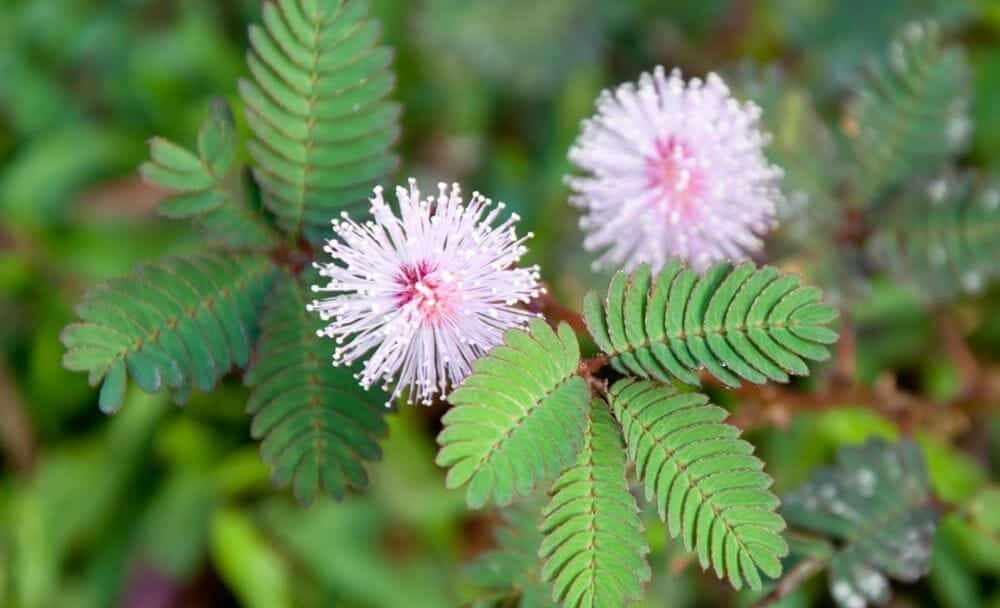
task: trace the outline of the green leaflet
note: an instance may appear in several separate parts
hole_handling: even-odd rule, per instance
[[[699,393],[682,393],[670,386],[651,381],[624,379],[612,386],[609,394],[612,410],[621,425],[630,460],[635,463],[637,475],[643,483],[647,499],[656,500],[657,510],[672,536],[681,536],[687,551],[696,551],[702,568],[712,567],[720,578],[727,577],[735,589],[741,589],[744,580],[754,589],[761,589],[762,581],[757,569],[776,579],[781,573],[780,559],[789,551],[780,534],[786,523],[775,512],[779,500],[768,490],[773,481],[763,470],[763,463],[752,454],[754,446],[739,438],[739,429],[722,423],[728,414]]]
[[[996,262],[1000,255],[1000,185],[994,181],[978,187],[971,173],[946,173],[921,181],[905,191],[890,215],[877,231],[870,243],[870,254],[873,261],[886,268],[896,278],[910,285],[923,300],[929,303],[938,303],[956,298],[964,293],[978,293],[1000,275],[1000,268]]]
[[[567,324],[560,324],[557,335],[543,320],[532,320],[529,331],[511,330],[505,334],[504,343],[472,363],[473,373],[448,398],[453,406],[442,419],[444,427],[437,439],[441,447],[435,462],[450,469],[445,484],[452,489],[468,483],[467,502],[474,507],[481,507],[492,497],[498,505],[508,504],[516,494],[526,495],[539,481],[556,477],[563,468],[573,462],[581,445],[589,398],[589,387],[584,379],[575,375],[580,356],[577,339]]]
[[[110,413],[120,406],[128,377],[150,394],[169,387],[177,403],[185,402],[192,389],[209,391],[232,366],[245,367],[249,361],[250,344],[256,325],[256,311],[276,269],[268,258],[254,255],[208,254],[192,258],[176,258],[137,267],[132,275],[105,283],[90,290],[77,307],[78,321],[67,326],[62,332],[61,339],[67,350],[62,361],[69,370],[89,372],[92,385],[104,381],[100,395],[100,409]]]
[[[890,43],[886,55],[872,64],[865,89],[849,108],[854,154],[858,166],[853,193],[860,204],[872,207],[885,195],[912,177],[934,170],[964,148],[971,123],[966,111],[971,93],[969,67],[960,49],[943,47],[938,26],[935,22],[914,22],[905,27],[900,35]]]
[[[769,380],[787,382],[790,375],[808,375],[806,360],[825,360],[830,356],[826,345],[836,342],[838,335],[825,326],[838,316],[835,309],[821,302],[821,291],[801,285],[799,277],[784,274],[772,267],[757,269],[749,262],[734,268],[730,262],[717,263],[700,276],[674,260],[653,278],[647,265],[640,266],[631,276],[621,271],[612,279],[604,305],[593,292],[587,295],[584,311],[587,324],[598,345],[610,356],[612,365],[622,373],[669,382],[674,378],[688,384],[699,385],[697,371],[704,369],[728,386],[739,386],[741,379],[760,384]]]
[[[237,136],[231,109],[223,99],[214,99],[210,113],[199,133],[197,154],[161,138],[155,138],[150,141],[151,160],[143,164],[140,170],[145,179],[164,188],[177,191],[159,204],[158,211],[163,216],[174,219],[192,219],[202,230],[209,244],[217,244],[228,249],[268,249],[276,244],[277,236],[258,211],[250,206],[243,182],[243,173],[237,157]]]
[[[350,488],[361,489],[367,486],[367,475],[361,463],[377,460],[381,455],[377,440],[388,432],[384,419],[386,408],[358,385],[348,368],[332,366],[332,343],[315,336],[322,323],[316,315],[307,312],[305,296],[308,288],[298,279],[285,275],[279,279],[269,295],[267,305],[261,319],[261,336],[257,345],[257,357],[245,376],[246,384],[253,387],[246,410],[253,416],[251,435],[262,440],[261,452],[264,462],[272,467],[274,482],[279,485],[292,485],[295,496],[304,505],[311,504],[319,492],[340,500]]]
[[[629,490],[625,469],[625,455],[620,431],[603,399],[593,399],[584,433],[584,444],[575,464],[558,478],[551,489],[551,500],[544,509],[541,527],[544,537],[539,554],[544,561],[541,577],[553,583],[553,599],[568,607],[624,606],[627,599],[640,599],[643,585],[652,576],[646,557],[649,551],[635,500]]]
[[[372,189],[397,167],[397,157],[390,151],[399,134],[399,106],[385,100],[394,85],[391,50],[376,45],[381,33],[381,23],[367,18],[367,0],[281,0],[265,3],[262,14],[263,26],[250,27],[252,52],[248,54],[248,63],[253,79],[241,81],[240,91],[247,108],[247,118],[254,137],[248,148],[256,163],[255,175],[264,193],[264,203],[285,231],[318,241],[327,235],[330,219],[348,207],[364,204]]]
[[[816,470],[802,487],[784,497],[781,512],[792,526],[830,538],[829,550],[821,554],[829,559],[831,595],[844,608],[871,603],[884,606],[891,599],[887,576],[905,582],[915,581],[929,572],[938,513],[931,501],[925,463],[917,443],[907,439],[894,445],[877,438],[860,445],[840,449],[837,467]]]

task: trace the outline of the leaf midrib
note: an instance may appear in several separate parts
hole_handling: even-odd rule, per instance
[[[668,341],[675,340],[686,341],[694,337],[706,337],[710,335],[726,336],[731,333],[737,333],[748,335],[748,329],[760,329],[766,331],[777,328],[805,327],[814,325],[791,320],[785,321],[770,321],[748,325],[743,323],[733,327],[722,327],[713,329],[699,328],[694,332],[682,332],[673,335],[665,334],[662,339],[652,340],[647,336],[639,343],[629,342],[627,349],[618,349],[614,348],[607,354],[612,357],[630,353],[649,348],[655,344],[667,345]]]
[[[156,343],[165,330],[174,330],[186,318],[183,316],[165,316],[162,326],[152,328],[144,335],[136,337],[132,343],[135,348],[123,347],[111,357],[106,368],[110,369],[116,363],[124,360],[129,353],[139,351],[147,344]],[[267,265],[263,265],[259,269],[237,278],[232,284],[220,287],[219,291],[207,298],[199,299],[199,307],[204,308],[206,313],[212,313],[214,303],[235,292],[244,289],[252,282],[266,275],[268,270]],[[184,307],[184,311],[188,312],[187,319],[193,320],[199,317],[197,313],[198,309],[190,310],[191,307]],[[112,327],[115,332],[119,331]]]
[[[480,459],[475,468],[475,475],[478,475],[494,454],[500,447],[511,439],[514,432],[520,427],[522,422],[536,410],[553,394],[569,380],[575,376],[572,370],[562,378],[550,389],[546,391],[541,397],[533,401],[530,406],[521,415],[514,419],[508,429],[504,430],[501,436],[497,438]]]
[[[708,504],[712,508],[714,518],[720,520],[728,533],[735,538],[741,552],[747,553],[752,559],[753,553],[748,547],[713,500],[713,496],[707,496],[697,483],[691,481],[691,476],[688,470],[688,465],[676,458],[676,452],[665,447],[652,433],[650,427],[643,423],[624,403],[614,409],[625,412],[630,416],[634,423],[639,425],[643,432],[643,437],[647,439],[654,449],[660,449],[666,456],[664,464],[671,463],[678,467],[678,475],[683,475],[689,489],[697,492],[701,498],[700,505]],[[656,475],[657,488],[659,488],[659,469]],[[713,565],[715,560],[713,556]]]

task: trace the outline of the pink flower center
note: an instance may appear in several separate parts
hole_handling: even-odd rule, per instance
[[[435,265],[425,260],[412,265],[404,264],[393,278],[394,282],[398,288],[393,294],[395,306],[400,309],[411,305],[417,310],[424,321],[437,322],[443,317],[454,312],[458,299],[457,285],[447,279],[447,273],[440,273]]]
[[[647,159],[647,177],[649,186],[657,191],[659,195],[656,199],[656,206],[670,223],[674,224],[695,219],[694,215],[697,211],[697,202],[704,187],[703,176],[689,147],[672,135],[668,138],[656,141],[656,152]]]

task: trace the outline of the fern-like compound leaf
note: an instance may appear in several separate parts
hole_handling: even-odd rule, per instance
[[[939,303],[966,293],[979,293],[1000,275],[1000,188],[1000,184],[992,183],[977,187],[973,174],[942,174],[929,180],[921,180],[903,195],[897,207],[881,225],[871,241],[870,253],[873,261],[887,268],[893,276],[911,286],[928,303]]]
[[[534,497],[517,503],[501,511],[502,522],[495,534],[496,548],[480,556],[471,564],[464,569],[464,573],[470,580],[492,590],[491,596],[472,605],[498,608],[515,605],[521,608],[553,608],[556,604],[552,603],[550,586],[540,580],[540,565],[538,553],[543,537],[538,527],[540,519],[539,512],[544,504]]]
[[[332,349],[329,342],[316,338],[323,321],[306,310],[308,289],[300,279],[286,275],[279,279],[269,295],[261,321],[261,332],[255,360],[245,376],[245,382],[253,388],[246,408],[253,417],[251,435],[262,440],[261,451],[264,462],[272,467],[274,482],[279,485],[292,485],[294,494],[302,504],[311,504],[318,493],[340,500],[350,488],[364,489],[368,479],[362,463],[376,460],[382,455],[377,440],[387,432],[383,402],[359,387],[349,368],[332,366]]]
[[[381,34],[380,22],[366,18],[367,0],[280,0],[263,5],[263,26],[250,28],[251,51],[247,59],[253,79],[240,82],[240,90],[247,107],[247,119],[255,137],[248,146],[257,166],[256,175],[264,194],[264,203],[276,216],[281,227],[291,234],[304,233],[309,240],[318,241],[328,234],[330,219],[348,207],[364,203],[375,185],[397,166],[397,157],[389,151],[399,135],[399,107],[385,100],[395,83],[391,70],[392,50],[376,45]]]
[[[582,444],[590,389],[582,377],[575,375],[580,357],[578,341],[568,325],[560,324],[557,335],[543,320],[532,320],[529,331],[514,329],[505,334],[504,343],[473,363],[473,372],[448,398],[453,406],[443,418],[444,428],[437,438],[441,448],[437,457],[437,464],[450,468],[446,480],[449,489],[468,483],[467,502],[474,507],[481,507],[493,496],[498,505],[508,504],[516,494],[526,494],[541,480],[555,478],[563,468],[572,463]]]
[[[77,307],[78,321],[67,326],[60,337],[67,349],[63,361],[68,370],[88,372],[92,386],[103,380],[99,402],[103,411],[114,412],[120,406],[128,378],[150,394],[169,387],[177,403],[185,402],[192,389],[209,391],[232,366],[246,367],[249,359],[250,345],[255,332],[257,309],[276,270],[267,257],[252,255],[215,254],[175,259],[139,266],[130,276],[109,281],[90,290]]]
[[[155,138],[150,141],[151,160],[142,165],[140,172],[150,182],[176,192],[159,203],[158,212],[163,216],[174,219],[191,219],[201,228],[209,244],[231,249],[268,249],[277,243],[277,236],[261,213],[250,205],[244,182],[242,167],[238,161],[236,132],[231,111],[224,100],[213,100],[211,112],[199,132],[197,154],[162,138]]]
[[[909,439],[893,445],[879,438],[861,445],[842,449],[839,453],[837,467],[817,470],[802,487],[784,497],[781,512],[791,526],[822,535],[831,541],[829,572],[831,594],[841,607],[853,608],[867,604],[886,605],[891,597],[887,577],[906,582],[913,582],[928,572],[938,513],[931,501],[926,468],[918,445]]]
[[[763,471],[763,463],[753,455],[753,446],[740,438],[738,428],[722,423],[729,413],[711,403],[700,393],[683,393],[668,385],[629,378],[615,383],[609,392],[612,410],[621,425],[629,455],[644,486],[647,499],[655,499],[658,513],[667,524],[670,535],[682,537],[686,550],[696,552],[702,568],[712,567],[720,578],[727,577],[735,589],[741,589],[744,581],[757,590],[763,585],[758,569],[774,579],[782,573],[780,559],[789,551],[780,533],[786,524],[775,511],[780,501],[769,490],[773,480]]]
[[[640,599],[643,583],[650,579],[651,573],[646,557],[649,551],[635,500],[629,489],[625,471],[625,452],[620,430],[603,399],[593,399],[584,433],[584,445],[575,464],[558,478],[551,489],[551,500],[544,510],[541,527],[544,537],[539,554],[544,560],[542,577],[553,583],[553,598],[567,608],[623,606],[627,599]]]
[[[861,203],[870,206],[915,175],[935,170],[963,148],[971,130],[968,109],[970,90],[969,68],[961,50],[944,46],[937,24],[933,22],[914,22],[907,26],[899,37],[891,42],[887,54],[871,67],[867,85],[849,109],[848,134],[854,136],[853,145],[858,166],[854,193]]]
[[[772,267],[757,269],[751,262],[734,267],[730,262],[717,263],[700,276],[674,260],[653,278],[648,266],[640,266],[631,276],[621,271],[613,277],[603,304],[593,292],[586,297],[584,311],[588,328],[601,349],[610,356],[612,365],[622,373],[669,382],[673,377],[692,386],[700,384],[696,372],[704,368],[725,385],[738,386],[741,378],[756,384],[771,380],[787,383],[790,374],[806,375],[810,372],[804,360],[825,360],[830,356],[826,345],[836,342],[838,335],[826,325],[838,315],[835,309],[822,302],[820,289],[801,285],[798,276],[784,274]]]

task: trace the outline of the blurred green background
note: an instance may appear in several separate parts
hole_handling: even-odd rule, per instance
[[[440,607],[467,604],[478,592],[461,574],[462,566],[491,545],[496,514],[466,512],[460,492],[445,492],[442,472],[432,463],[438,411],[409,407],[390,417],[391,432],[368,495],[301,509],[284,493],[273,490],[242,411],[247,392],[236,380],[178,410],[161,397],[135,393],[115,417],[103,417],[85,377],[62,370],[59,336],[84,288],[126,271],[133,263],[197,247],[193,234],[154,216],[161,192],[142,183],[136,171],[153,134],[190,144],[214,94],[239,106],[235,82],[243,76],[247,24],[259,18],[260,0],[0,0],[0,463],[0,606],[19,608],[248,606]],[[966,48],[975,73],[974,140],[966,162],[987,170],[1000,167],[1000,1],[988,0],[373,0],[373,11],[384,21],[386,42],[397,49],[398,99],[404,105],[401,178],[456,181],[507,202],[536,234],[530,254],[564,303],[577,308],[587,287],[604,284],[579,246],[575,212],[566,204],[567,151],[599,91],[661,63],[694,74],[775,63],[814,95],[823,116],[834,118],[864,63],[909,19],[934,16]],[[930,356],[929,322],[919,306],[894,286],[877,284],[855,314],[862,331],[858,373],[870,382],[884,368],[917,368],[928,392],[948,393],[954,383],[954,369]],[[941,528],[932,577],[897,594],[899,605],[1000,607],[1000,544],[956,523]],[[789,429],[752,434],[782,491],[802,480],[811,467],[829,460],[836,446],[895,431],[875,415],[849,409],[797,418]],[[649,526],[655,577],[645,599],[648,606],[707,606],[748,604],[683,559],[660,526]],[[922,435],[937,492],[959,502],[1000,469],[1000,421],[995,416],[977,450],[959,449],[937,436]],[[976,327],[977,349],[1000,353],[1000,321],[988,319]],[[823,601],[823,588],[811,584],[782,605],[801,606]]]

